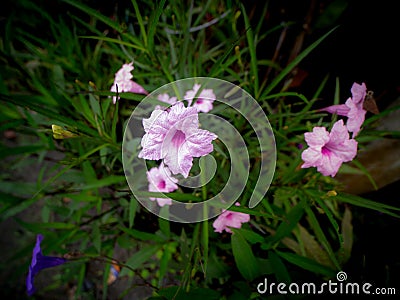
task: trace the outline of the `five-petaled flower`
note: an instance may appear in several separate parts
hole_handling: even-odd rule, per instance
[[[230,228],[241,228],[242,224],[250,221],[250,215],[245,213],[237,212],[233,211],[223,210],[222,215],[221,213],[213,223],[214,231],[220,233],[222,233],[224,230],[229,233],[233,233],[232,232]],[[239,201],[235,203],[236,206],[240,206],[240,205]]]
[[[308,132],[304,134],[306,143],[310,147],[303,151],[302,156],[304,163],[301,168],[317,167],[317,170],[325,176],[329,176],[334,177],[338,171],[343,162],[347,162],[353,160],[357,153],[357,141],[349,138],[349,132],[341,119],[334,124],[330,133],[326,129],[325,127],[314,127],[312,132]]]
[[[28,275],[26,281],[27,292],[30,297],[35,291],[34,282],[34,278],[37,273],[46,268],[54,267],[63,264],[67,261],[65,258],[48,256],[43,256],[41,249],[41,243],[43,239],[43,235],[38,234],[36,239],[36,243],[33,251],[31,263],[29,267]]]
[[[348,117],[346,124],[348,131],[353,133],[352,137],[354,138],[359,132],[362,125],[365,119],[366,111],[363,106],[367,91],[365,83],[360,84],[354,83],[353,84],[351,89],[352,97],[348,98],[345,104],[335,105],[320,109],[321,111],[325,111],[339,115]]]
[[[201,87],[202,86],[199,84],[194,84],[193,89],[186,92],[183,99],[188,101],[188,105],[196,108],[199,112],[203,112],[206,113],[210,111],[213,107],[213,102],[216,98],[216,96],[213,91],[212,89],[202,89],[198,95],[198,92]],[[192,106],[193,99],[196,97],[197,94],[197,101],[196,99]]]
[[[154,167],[150,169],[147,173],[147,178],[149,183],[148,190],[151,192],[171,192],[179,188],[176,184],[178,181],[177,179],[172,177],[169,169],[162,163],[161,163],[159,167]],[[157,201],[158,205],[161,207],[165,205],[171,205],[173,201],[169,198],[158,198],[150,197],[150,201]]]
[[[119,69],[115,75],[115,77],[114,82],[111,88],[111,92],[130,92],[138,94],[142,94],[147,95],[148,93],[143,87],[132,80],[133,76],[131,73],[134,68],[132,61],[131,63],[127,64],[123,64],[123,65],[120,70]],[[119,101],[119,97],[113,96],[113,100],[114,105],[118,99]]]
[[[178,102],[167,111],[154,109],[149,119],[143,119],[143,125],[145,133],[141,141],[142,149],[138,157],[150,160],[163,160],[173,174],[182,174],[186,179],[193,164],[193,157],[199,157],[207,155],[213,151],[212,141],[218,136],[206,130],[199,129],[198,111],[193,107],[185,108],[182,102]]]

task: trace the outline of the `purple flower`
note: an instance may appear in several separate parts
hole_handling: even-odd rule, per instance
[[[223,210],[223,213],[217,217],[217,218],[213,223],[214,231],[220,233],[221,233],[225,230],[226,232],[231,233],[230,227],[235,228],[241,228],[242,224],[250,221],[250,215],[245,213],[237,212],[233,211]],[[240,205],[237,201],[235,204],[236,206],[240,206]]]
[[[354,138],[358,133],[365,119],[366,111],[363,107],[364,102],[367,91],[365,83],[360,84],[354,83],[351,89],[352,97],[348,98],[345,104],[338,105],[334,105],[324,108],[320,109],[320,111],[326,111],[330,113],[334,113],[343,116],[347,116],[348,118],[346,125],[348,130],[353,133],[352,137]]]
[[[193,89],[186,92],[184,96],[184,99],[188,101],[188,105],[194,107],[200,112],[204,112],[206,113],[210,111],[213,107],[213,102],[216,98],[216,97],[212,89],[204,89],[201,91],[197,97],[197,99],[193,105],[192,104],[194,98],[195,98],[197,93],[201,86],[200,84],[194,84]]]
[[[37,234],[36,244],[33,250],[32,259],[29,269],[28,275],[26,279],[27,292],[30,297],[35,292],[35,288],[33,284],[35,275],[43,269],[57,266],[65,263],[67,260],[63,258],[58,257],[44,256],[41,250],[40,245],[43,239],[43,235]]]
[[[147,178],[149,182],[148,190],[151,192],[171,192],[179,188],[176,184],[178,181],[177,179],[172,177],[170,170],[161,163],[159,167],[154,167],[150,169],[147,173]],[[171,205],[173,201],[169,198],[156,198],[150,197],[150,201],[157,201],[158,205],[161,207],[165,205]]]
[[[157,97],[158,100],[164,102],[168,104],[173,105],[177,102],[177,97],[171,97],[166,93],[162,93],[164,94],[159,94]],[[159,109],[162,110],[166,108],[163,106],[158,105],[154,108],[157,109]]]
[[[193,107],[185,108],[182,102],[178,102],[167,111],[154,109],[149,119],[143,119],[143,125],[146,132],[141,141],[142,149],[139,154],[139,158],[154,160],[163,160],[173,174],[182,174],[186,179],[192,166],[193,157],[199,157],[207,155],[213,151],[212,141],[218,136],[206,130],[199,129],[198,111]]]
[[[111,92],[130,92],[138,94],[143,94],[147,95],[148,93],[144,88],[135,82],[131,80],[134,77],[131,73],[134,68],[133,64],[132,62],[128,64],[124,64],[121,68],[115,75],[114,83],[113,84],[111,88]],[[113,99],[113,103],[115,104],[117,100],[119,100],[119,96],[118,98],[114,96]]]
[[[353,139],[349,139],[349,132],[341,119],[334,124],[330,134],[325,127],[314,127],[312,132],[308,132],[304,134],[306,143],[310,147],[303,151],[302,156],[304,163],[301,168],[317,167],[317,170],[325,176],[335,176],[343,162],[347,162],[353,160],[357,153],[357,141]]]

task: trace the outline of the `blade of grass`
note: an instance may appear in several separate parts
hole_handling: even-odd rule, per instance
[[[301,62],[304,58],[310,54],[312,50],[313,50],[337,28],[338,27],[335,27],[329,31],[309,46],[303,51],[291,62],[284,68],[278,76],[274,78],[274,79],[266,88],[262,93],[260,97],[260,99],[264,99],[290,72],[295,66]]]

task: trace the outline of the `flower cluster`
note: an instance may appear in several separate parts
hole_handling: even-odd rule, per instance
[[[345,116],[348,118],[346,124],[348,131],[352,133],[353,138],[358,134],[365,119],[366,111],[364,108],[364,103],[367,92],[365,83],[359,84],[353,83],[351,90],[352,96],[348,98],[345,104],[335,105],[320,109],[322,111],[326,111],[330,113],[334,113],[338,115]]]
[[[141,141],[142,149],[137,157],[149,160],[163,160],[158,167],[154,167],[147,171],[147,177],[149,184],[147,189],[151,192],[171,192],[178,189],[178,180],[171,175],[180,174],[187,178],[192,167],[194,157],[199,157],[207,155],[213,151],[212,141],[216,139],[217,135],[211,132],[199,128],[199,121],[198,116],[199,112],[208,113],[213,107],[213,102],[216,98],[213,89],[201,89],[201,84],[194,84],[193,88],[185,92],[184,99],[189,103],[187,107],[175,97],[172,97],[166,93],[158,95],[157,99],[170,105],[167,109],[161,106],[157,105],[149,118],[142,121],[145,133]],[[216,232],[222,233],[223,229],[227,232],[232,233],[231,228],[240,228],[242,224],[250,220],[250,215],[243,213],[228,211],[224,211],[213,223]],[[150,201],[156,201],[160,207],[173,204],[171,198],[158,198],[150,197]]]
[[[365,119],[366,110],[364,110],[363,105],[367,91],[364,83],[360,84],[354,83],[351,89],[352,96],[347,100],[345,104],[329,106],[320,110],[325,111],[343,116],[347,116],[347,122],[345,126],[343,120],[339,120],[334,124],[330,133],[323,127],[314,127],[312,132],[308,132],[304,134],[307,143],[309,147],[301,153],[304,163],[301,168],[317,167],[317,171],[326,176],[334,177],[337,173],[342,163],[351,161],[356,157],[358,143],[354,138],[359,132],[362,125]],[[349,131],[352,133],[352,138],[350,139]]]

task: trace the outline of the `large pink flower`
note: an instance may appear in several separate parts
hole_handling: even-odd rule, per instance
[[[139,158],[154,160],[158,160],[163,159],[163,161],[169,168],[173,174],[182,174],[186,179],[192,166],[193,157],[199,157],[207,155],[213,151],[212,141],[218,136],[206,130],[199,129],[198,111],[193,107],[185,108],[182,102],[178,102],[167,111],[155,109],[152,113],[149,119],[143,119],[143,125],[146,132],[141,141],[142,149],[139,154]]]
[[[325,127],[314,127],[312,132],[308,132],[304,134],[307,143],[309,147],[302,154],[303,163],[302,168],[317,167],[317,170],[325,176],[335,176],[343,162],[347,162],[353,160],[357,153],[357,141],[353,139],[349,139],[349,132],[341,119],[334,124],[330,134]]]
[[[188,105],[191,106],[195,107],[199,112],[204,112],[206,113],[210,111],[213,107],[213,102],[216,98],[216,96],[213,91],[212,89],[202,89],[198,96],[197,93],[201,86],[200,84],[194,84],[193,89],[186,92],[184,96],[184,99],[188,101]],[[196,96],[197,94],[197,100],[192,104],[193,100]]]
[[[130,92],[138,94],[143,94],[147,95],[148,93],[144,88],[135,82],[131,80],[134,77],[131,73],[134,68],[133,64],[132,62],[128,64],[124,64],[121,68],[115,75],[114,83],[113,84],[111,88],[111,92]],[[115,104],[117,100],[119,100],[119,96],[118,98],[114,96],[113,99],[113,103]]]
[[[353,133],[353,138],[358,134],[365,119],[366,111],[363,107],[364,102],[367,91],[365,83],[360,84],[354,83],[353,84],[351,89],[352,97],[348,98],[345,104],[335,105],[320,109],[322,111],[326,111],[330,113],[334,113],[343,116],[347,116],[348,118],[346,125],[348,130]]]
[[[235,228],[241,228],[242,224],[250,221],[250,215],[248,214],[239,212],[224,210],[222,214],[218,216],[218,217],[213,223],[214,230],[215,232],[222,233],[224,230],[229,233],[232,233],[230,227]],[[237,201],[235,204],[236,206],[240,206],[240,205]]]
[[[168,193],[176,190],[179,187],[175,184],[179,181],[177,179],[172,177],[170,170],[161,163],[159,167],[154,167],[150,169],[147,173],[147,178],[149,182],[148,190],[151,192],[164,192]],[[170,205],[172,204],[172,200],[169,198],[158,198],[150,197],[151,202],[156,200],[159,206]]]

